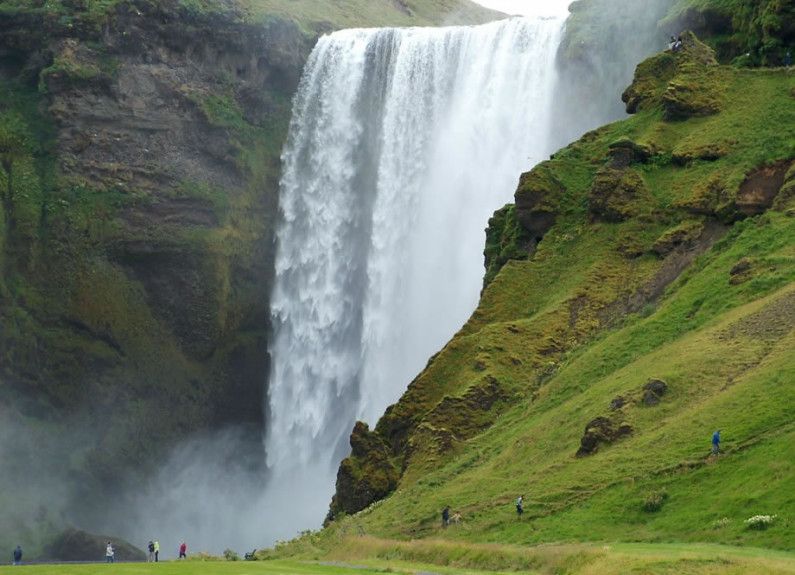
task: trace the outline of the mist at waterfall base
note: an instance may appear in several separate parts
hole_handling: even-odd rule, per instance
[[[476,307],[483,274],[484,227],[494,210],[511,201],[519,175],[550,155],[570,132],[579,134],[605,122],[608,109],[631,79],[632,67],[622,71],[625,83],[606,82],[588,94],[593,113],[561,117],[561,90],[581,90],[582,86],[562,85],[554,67],[563,18],[513,18],[478,27],[346,30],[321,38],[308,61],[295,102],[289,137],[284,149],[281,199],[283,223],[278,233],[277,279],[271,301],[274,327],[265,448],[267,467],[245,464],[252,441],[237,430],[198,437],[177,449],[151,478],[130,488],[123,519],[112,517],[102,526],[140,546],[150,539],[159,539],[166,558],[185,539],[191,551],[233,549],[241,553],[319,527],[328,509],[340,460],[349,452],[348,437],[357,418],[373,425],[389,404],[394,403],[431,356],[451,338]]]

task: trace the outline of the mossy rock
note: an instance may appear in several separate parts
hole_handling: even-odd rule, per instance
[[[689,78],[685,80],[675,80],[669,83],[663,95],[664,117],[666,121],[674,121],[685,120],[692,117],[702,117],[717,114],[721,107],[720,94],[719,90],[698,79]]]
[[[577,458],[591,455],[597,452],[600,445],[612,443],[618,439],[631,435],[635,430],[627,423],[600,416],[590,421],[585,427],[585,431],[580,443],[580,446],[575,455]],[[620,415],[620,411],[616,411]]]
[[[713,216],[717,213],[718,207],[725,202],[729,194],[726,183],[720,175],[714,175],[709,178],[698,182],[691,190],[688,196],[675,202],[674,207],[681,208],[693,214]]]
[[[646,163],[656,152],[652,145],[644,144],[640,144],[627,137],[623,137],[608,145],[608,153],[613,160],[613,165],[628,165],[632,163]]]
[[[518,187],[514,195],[517,220],[530,236],[539,241],[554,224],[560,207],[561,196],[565,191],[565,187],[555,176],[553,170],[553,161],[544,161],[537,165],[532,170],[521,175]]]
[[[622,222],[640,214],[650,205],[650,193],[640,174],[632,169],[617,169],[611,165],[607,165],[598,171],[595,177],[589,193],[589,210],[592,216],[598,220],[614,223]]]
[[[374,502],[384,498],[395,489],[399,476],[396,468],[390,459],[387,446],[378,434],[370,431],[367,423],[357,422],[350,437],[352,452],[350,456],[344,459],[338,470],[336,485],[336,493],[331,508],[332,513],[337,514],[341,512],[352,514],[364,509]]]
[[[719,112],[721,107],[722,81],[717,69],[717,61],[711,48],[699,41],[691,31],[682,34],[683,48],[678,52],[667,51],[647,59],[637,66],[632,84],[622,93],[622,100],[626,105],[627,113],[633,114],[643,110],[649,110],[661,104],[664,111],[664,118],[669,121],[682,120],[692,117],[708,116]]]
[[[652,250],[660,256],[665,257],[679,247],[687,247],[691,245],[703,234],[705,227],[702,221],[688,221],[682,223],[674,228],[667,231],[658,238],[654,243]]]
[[[661,97],[665,121],[679,121],[694,117],[710,116],[719,112],[723,104],[724,82],[712,49],[698,40],[693,33],[688,31],[682,35],[683,49],[675,55],[677,73],[668,83]]]
[[[666,84],[674,75],[676,71],[676,63],[673,52],[665,52],[642,61],[636,68],[633,80],[629,87],[624,91],[621,97],[626,106],[626,113],[634,114],[643,110],[652,108],[658,100],[660,95]]]
[[[488,286],[503,266],[510,260],[522,260],[528,258],[536,243],[530,232],[518,223],[515,205],[510,204],[496,211],[489,220],[486,232],[486,245],[484,251],[484,262],[486,270],[484,277],[483,288]]]
[[[686,144],[681,145],[674,149],[671,156],[672,161],[676,164],[682,166],[687,165],[696,160],[711,161],[715,161],[725,156],[729,153],[730,147],[737,142],[716,142],[707,144],[690,147]]]

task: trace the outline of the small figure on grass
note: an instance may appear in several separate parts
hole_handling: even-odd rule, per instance
[[[110,540],[107,542],[106,551],[106,562],[109,563],[114,563],[115,561],[115,551]]]
[[[523,509],[523,505],[524,495],[522,495],[516,500],[515,504],[518,517],[522,518],[521,517],[524,511]]]
[[[13,565],[21,565],[22,556],[23,552],[21,546],[17,545],[13,552]]]
[[[186,543],[184,542],[180,545],[179,552],[179,559],[187,558],[186,557]]]
[[[461,513],[457,511],[456,511],[453,516],[452,518],[454,524],[459,525],[460,523],[461,517]]]
[[[721,430],[717,430],[712,437],[712,455],[716,456],[719,455],[720,449],[720,445],[721,441],[720,436]]]
[[[449,526],[450,522],[450,510],[449,506],[445,506],[443,510],[442,511],[442,527],[446,527]]]

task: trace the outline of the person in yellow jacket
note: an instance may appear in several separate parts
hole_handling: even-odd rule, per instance
[[[154,544],[154,557],[155,562],[158,562],[159,550],[160,546],[158,541],[155,541]]]

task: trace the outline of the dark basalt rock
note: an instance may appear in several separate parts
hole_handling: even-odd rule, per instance
[[[115,537],[94,534],[74,528],[67,528],[58,535],[44,550],[41,556],[41,560],[61,562],[96,562],[105,560],[107,544],[110,540],[115,551],[115,560],[124,562],[145,561],[147,556],[144,551],[134,546],[128,542]]]
[[[619,409],[624,406],[626,402],[625,398],[621,396],[617,396],[617,397],[612,400],[611,399],[610,411],[615,411]]]
[[[643,386],[644,392],[642,401],[645,405],[650,407],[658,405],[661,397],[667,393],[667,385],[664,381],[657,379],[651,379]]]
[[[516,219],[536,242],[540,241],[549,229],[554,225],[560,205],[560,196],[565,192],[565,188],[555,176],[550,161],[546,161],[535,166],[532,170],[521,175],[518,187],[514,195],[516,208]]]
[[[352,452],[350,456],[344,459],[338,470],[335,495],[330,506],[332,515],[337,515],[341,512],[352,514],[364,509],[374,502],[384,498],[395,489],[399,477],[398,472],[390,460],[388,447],[376,432],[370,432],[367,423],[357,422],[350,437]]]
[[[600,444],[609,444],[621,438],[632,434],[634,430],[631,426],[625,423],[617,423],[606,417],[597,417],[588,423],[585,427],[585,432],[580,442],[580,447],[575,455],[577,457],[581,457],[590,455],[596,452]]]

